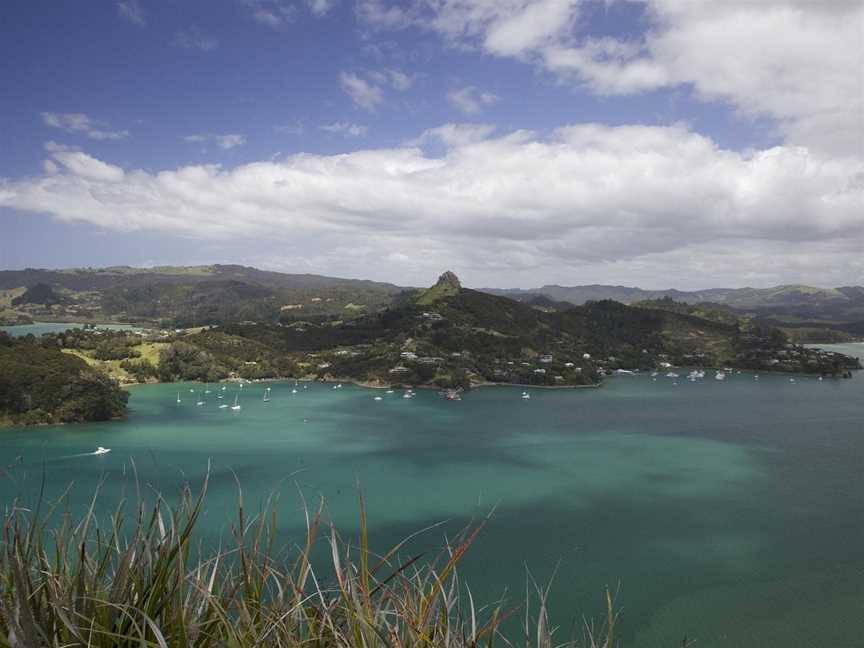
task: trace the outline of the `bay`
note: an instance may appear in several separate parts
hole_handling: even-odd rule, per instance
[[[22,324],[16,325],[0,326],[0,331],[7,333],[13,337],[21,337],[32,334],[37,337],[47,333],[59,333],[74,329],[83,328],[85,325],[81,323],[59,322],[35,322],[32,324]],[[134,330],[138,327],[126,324],[94,324],[95,328],[107,330],[122,331]]]
[[[70,507],[83,511],[98,483],[104,483],[98,505],[104,514],[122,497],[135,498],[135,471],[144,492],[171,495],[186,481],[199,486],[210,464],[211,481],[203,530],[214,538],[227,533],[234,518],[240,483],[247,507],[257,511],[274,492],[285,543],[298,540],[303,520],[301,492],[310,504],[323,495],[329,515],[348,537],[357,530],[357,483],[367,502],[372,545],[379,550],[432,523],[445,522],[410,544],[417,551],[441,546],[443,538],[495,511],[461,568],[476,600],[494,601],[506,591],[515,604],[524,596],[527,569],[540,584],[551,580],[551,614],[563,637],[585,618],[601,615],[605,586],[618,591],[624,646],[678,646],[685,634],[699,646],[859,646],[864,635],[864,476],[864,378],[829,380],[743,373],[694,383],[644,375],[615,377],[599,389],[531,391],[531,400],[521,399],[521,390],[504,387],[477,389],[458,402],[447,402],[431,391],[419,391],[414,398],[351,386],[316,384],[272,383],[272,401],[263,402],[264,385],[228,386],[222,401],[199,385],[149,385],[132,388],[129,420],[107,423],[0,431],[2,465],[15,464],[0,481],[0,502],[7,508],[16,497],[32,503],[44,474],[49,498],[57,497],[71,482]],[[243,410],[217,409],[218,402],[232,402],[236,391]],[[98,445],[113,449],[108,455],[89,455]]]

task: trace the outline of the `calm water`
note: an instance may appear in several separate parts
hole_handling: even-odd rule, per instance
[[[24,325],[0,326],[0,331],[4,331],[14,337],[25,336],[31,334],[37,337],[46,333],[60,333],[71,329],[82,328],[84,325],[80,323],[51,323],[37,322],[33,324]],[[132,330],[137,328],[131,325],[121,324],[97,324],[96,328],[116,331],[123,330]]]
[[[526,565],[541,583],[560,565],[552,589],[553,619],[567,631],[573,619],[599,614],[604,586],[619,587],[627,646],[677,646],[685,632],[700,647],[861,647],[864,625],[864,373],[851,380],[824,381],[763,375],[758,382],[748,373],[694,384],[662,378],[619,377],[597,390],[535,391],[526,402],[514,388],[478,389],[460,402],[448,403],[429,391],[410,399],[347,386],[310,385],[292,396],[290,384],[274,384],[272,402],[262,403],[263,385],[243,389],[241,413],[218,409],[214,391],[203,408],[184,385],[177,405],[175,385],[135,387],[128,422],[0,432],[0,454],[5,464],[20,455],[24,463],[0,481],[0,499],[7,504],[15,494],[33,497],[44,464],[52,496],[74,480],[73,504],[82,508],[99,478],[107,480],[102,506],[133,490],[129,463],[133,458],[143,482],[170,494],[186,479],[198,485],[211,458],[213,475],[204,527],[214,535],[228,529],[237,495],[233,472],[241,482],[247,503],[259,504],[275,490],[287,541],[302,522],[297,486],[313,501],[318,492],[326,497],[331,515],[347,534],[356,529],[356,480],[360,479],[368,504],[373,543],[379,550],[436,521],[449,522],[415,541],[414,550],[440,545],[443,536],[497,506],[494,516],[461,570],[476,599],[492,600],[508,588],[515,600],[524,589]],[[114,449],[106,456],[79,456],[100,445]]]

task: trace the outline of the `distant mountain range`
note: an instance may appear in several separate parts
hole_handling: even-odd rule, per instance
[[[815,321],[848,322],[864,320],[864,286],[848,286],[836,288],[819,288],[803,285],[787,285],[761,289],[749,288],[730,289],[718,288],[698,291],[662,290],[646,290],[622,286],[602,285],[570,286],[546,285],[535,289],[482,289],[487,292],[523,301],[529,301],[539,296],[556,301],[579,305],[592,301],[609,299],[627,304],[667,298],[687,304],[699,304],[708,303],[763,317],[772,317],[782,321]]]

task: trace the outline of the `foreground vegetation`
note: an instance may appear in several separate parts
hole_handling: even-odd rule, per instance
[[[607,594],[608,616],[597,628],[585,624],[577,637],[558,637],[547,616],[546,591],[538,587],[532,601],[519,606],[502,601],[480,606],[472,599],[468,585],[461,583],[456,569],[480,531],[483,523],[464,530],[434,557],[406,554],[409,538],[380,555],[370,549],[363,501],[360,497],[360,537],[349,539],[322,523],[322,508],[306,516],[306,535],[292,551],[276,545],[276,514],[268,511],[248,520],[241,499],[229,546],[206,550],[196,529],[207,484],[197,498],[187,489],[174,509],[160,497],[150,509],[141,504],[127,518],[121,505],[106,526],[91,511],[78,521],[62,513],[63,503],[32,510],[14,505],[7,509],[0,546],[0,646],[11,648],[45,646],[84,647],[188,647],[447,648],[475,648],[517,642],[528,648],[610,648],[616,644],[616,616],[611,595]],[[521,623],[510,622],[509,631],[523,636],[506,638],[501,624],[509,617],[521,619]]]

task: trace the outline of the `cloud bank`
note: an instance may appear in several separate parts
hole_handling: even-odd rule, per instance
[[[766,277],[813,272],[828,282],[846,277],[845,283],[864,280],[864,162],[855,156],[837,156],[792,145],[751,152],[728,151],[681,125],[667,127],[571,125],[547,134],[519,131],[494,135],[491,126],[448,124],[425,133],[411,145],[333,155],[302,154],[229,168],[202,164],[160,171],[125,170],[79,151],[50,146],[43,176],[0,181],[0,206],[121,231],[147,230],[220,241],[267,240],[303,241],[304,254],[313,266],[334,272],[334,256],[375,267],[431,272],[444,266],[468,269],[477,282],[498,283],[529,269],[533,276],[578,283],[602,269],[607,281],[619,276],[665,277],[668,284],[687,267],[686,283],[702,279],[717,286],[725,276],[746,277],[750,266]],[[433,142],[444,151],[432,156],[424,147]]]

